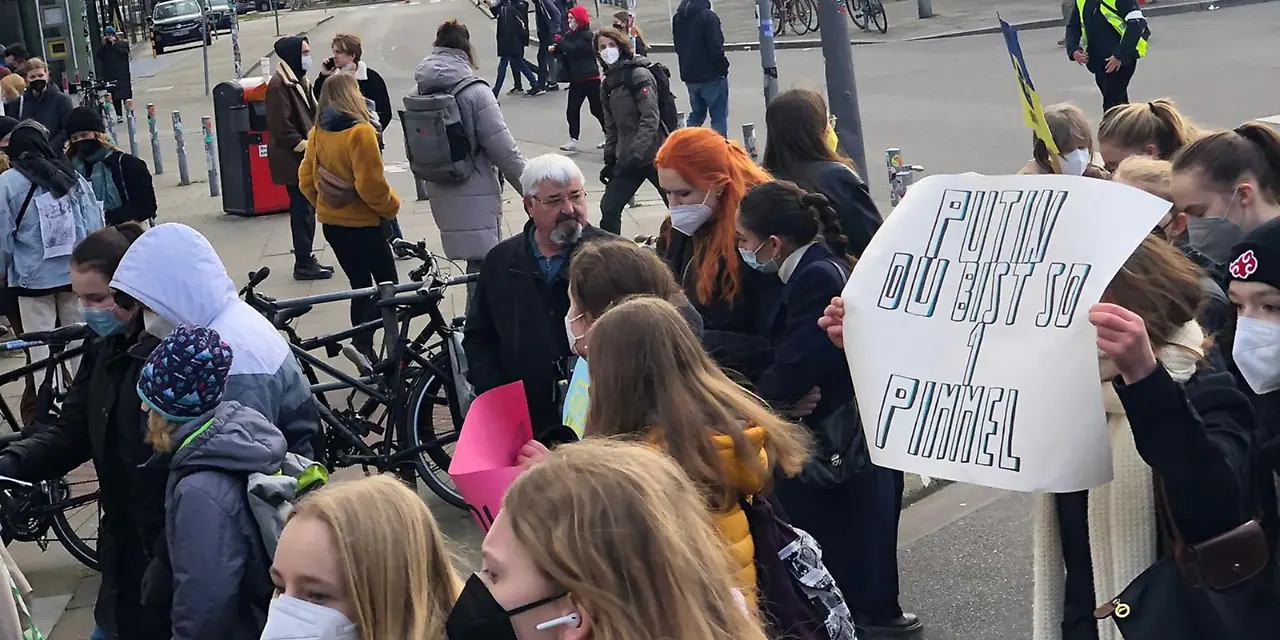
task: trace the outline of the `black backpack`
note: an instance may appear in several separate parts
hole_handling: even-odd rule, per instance
[[[679,119],[675,98],[671,90],[671,73],[668,67],[659,62],[647,61],[644,67],[649,70],[654,79],[654,84],[658,99],[660,123],[664,133],[669,135],[681,126]],[[627,68],[627,74],[624,80],[625,84],[634,97],[638,97],[639,88],[633,80],[634,67]]]

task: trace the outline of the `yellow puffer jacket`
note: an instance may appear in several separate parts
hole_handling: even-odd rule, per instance
[[[755,609],[757,598],[757,586],[754,562],[754,545],[746,515],[739,505],[735,504],[726,511],[713,515],[717,529],[728,546],[733,565],[735,581],[751,608]],[[766,485],[768,477],[736,458],[732,441],[728,436],[716,435],[713,439],[733,489],[742,497],[752,496],[762,491]],[[744,431],[749,446],[758,458],[760,469],[768,469],[768,459],[764,448],[766,433],[762,427],[750,427]]]
[[[321,113],[319,121],[310,133],[298,174],[299,188],[309,202],[315,207],[317,220],[321,223],[345,227],[378,227],[382,219],[391,219],[397,215],[401,203],[386,180],[376,132],[371,124],[357,123],[346,115],[330,110]],[[340,207],[332,207],[320,194],[320,178],[318,166],[322,166],[344,183],[353,187],[356,196],[352,202]]]

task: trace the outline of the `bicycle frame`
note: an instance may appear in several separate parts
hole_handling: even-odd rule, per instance
[[[68,360],[83,355],[87,348],[87,344],[82,344],[73,349],[66,349],[66,343],[29,342],[15,340],[2,343],[10,350],[26,349],[35,346],[49,346],[50,356],[42,360],[30,363],[0,375],[0,386],[19,381],[28,375],[44,370],[45,374],[44,379],[37,393],[37,423],[47,417],[53,407],[53,386],[56,374],[60,365]],[[0,398],[0,418],[9,424],[13,431],[20,431],[22,426],[6,401]]]

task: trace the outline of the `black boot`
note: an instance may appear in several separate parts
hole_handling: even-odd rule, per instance
[[[872,640],[918,637],[923,629],[923,624],[914,613],[904,613],[897,617],[889,619],[874,619],[858,624],[859,628],[865,629],[869,633]]]
[[[304,281],[330,279],[333,275],[334,271],[332,267],[320,264],[313,256],[308,260],[299,262],[295,264],[293,276],[295,280]]]

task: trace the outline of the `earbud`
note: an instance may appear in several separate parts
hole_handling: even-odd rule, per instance
[[[576,628],[580,626],[581,622],[579,615],[574,611],[566,615],[541,623],[536,626],[536,630],[545,630],[561,626]]]

